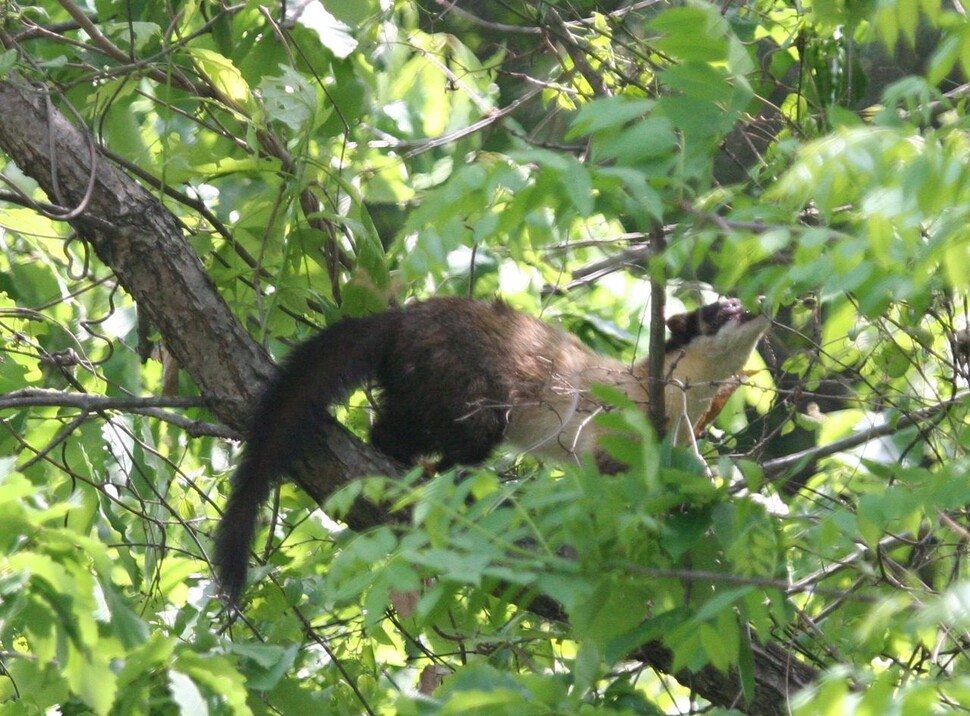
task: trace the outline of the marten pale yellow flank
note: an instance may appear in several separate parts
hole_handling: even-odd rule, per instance
[[[343,319],[295,348],[267,387],[253,414],[243,457],[233,479],[232,493],[216,535],[216,562],[222,593],[235,602],[245,583],[248,554],[260,508],[276,479],[289,472],[329,416],[327,409],[355,387],[371,381],[379,390],[370,441],[382,452],[408,465],[423,457],[438,457],[437,469],[480,463],[502,442],[544,459],[565,462],[591,453],[606,473],[622,467],[597,448],[602,429],[593,418],[605,408],[591,393],[590,386],[602,383],[620,390],[647,412],[647,361],[630,365],[594,352],[573,335],[497,301],[486,302],[463,298],[436,298],[366,317]],[[739,372],[769,324],[768,318],[747,311],[738,299],[727,299],[669,318],[664,367],[667,426],[684,443],[692,426],[708,409],[719,383]]]

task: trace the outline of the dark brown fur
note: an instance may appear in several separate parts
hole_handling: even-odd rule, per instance
[[[598,427],[592,418],[604,408],[589,393],[590,384],[610,383],[646,407],[646,364],[630,366],[594,353],[574,336],[499,302],[482,302],[459,298],[438,298],[368,317],[342,320],[297,347],[282,365],[253,414],[244,457],[234,477],[232,493],[215,539],[219,582],[229,598],[237,599],[244,585],[248,552],[260,507],[277,477],[289,472],[328,416],[328,408],[353,388],[372,379],[380,388],[370,440],[380,451],[406,464],[423,456],[439,456],[439,469],[484,461],[502,441],[508,441],[539,456],[561,460],[596,451]],[[726,378],[741,367],[767,323],[739,328],[752,317],[734,300],[716,303],[670,319],[669,364],[676,387],[667,391],[668,410],[678,421],[684,403],[691,415],[709,404],[710,386],[692,387],[690,404],[681,399],[685,383]],[[725,355],[690,355],[689,346],[700,336],[704,351],[718,349],[706,343],[730,322],[735,338],[725,337]],[[604,470],[614,471],[620,467],[604,454],[600,463]]]

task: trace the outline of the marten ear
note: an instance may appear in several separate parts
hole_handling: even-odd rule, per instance
[[[666,324],[671,334],[669,340],[672,344],[680,346],[686,345],[690,340],[688,328],[688,314],[677,314],[667,319]]]

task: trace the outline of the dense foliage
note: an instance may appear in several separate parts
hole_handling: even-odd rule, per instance
[[[914,713],[970,708],[970,586],[962,555],[970,541],[970,244],[969,25],[959,1],[803,2],[469,2],[378,0],[229,4],[207,0],[3,3],[0,83],[37,93],[91,137],[71,153],[114,164],[164,205],[212,279],[210,300],[222,302],[277,359],[320,326],[433,294],[496,296],[568,329],[599,350],[628,358],[645,353],[652,285],[665,285],[668,313],[726,294],[764,303],[776,325],[718,418],[690,450],[655,441],[646,417],[614,397],[612,450],[632,469],[606,478],[591,465],[554,468],[509,453],[462,475],[361,476],[320,504],[288,482],[267,508],[253,555],[253,580],[239,615],[225,608],[212,581],[209,552],[245,421],[219,410],[179,351],[198,334],[221,330],[173,289],[129,285],[87,233],[114,219],[63,199],[91,189],[58,173],[58,147],[45,179],[0,140],[0,633],[0,713],[496,713]],[[394,518],[355,531],[340,522],[359,495],[394,506]],[[767,659],[779,659],[791,700],[764,704]],[[368,395],[359,391],[336,416],[366,436]],[[0,105],[0,137],[20,132],[25,120]],[[184,320],[184,336],[154,326],[162,314]]]

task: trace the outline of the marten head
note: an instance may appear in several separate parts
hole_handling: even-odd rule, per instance
[[[746,310],[740,299],[729,298],[708,304],[693,311],[672,316],[666,322],[671,335],[665,345],[667,353],[683,349],[703,338],[717,336],[719,345],[726,340],[728,345],[736,342],[731,338],[736,338],[738,343],[751,345],[767,327],[768,320],[765,316]]]

